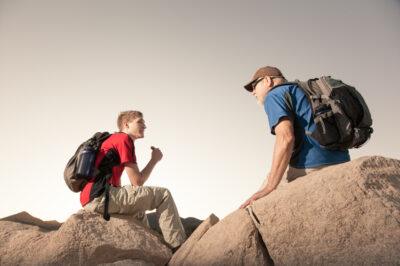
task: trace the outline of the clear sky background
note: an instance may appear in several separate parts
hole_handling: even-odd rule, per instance
[[[0,137],[1,141],[0,166],[0,218],[24,211],[42,219],[63,221],[80,209],[79,194],[69,191],[63,180],[63,168],[80,143],[97,131],[116,131],[116,118],[120,111],[134,109],[143,111],[147,126],[146,137],[135,142],[139,168],[144,167],[150,157],[150,145],[161,147],[165,157],[156,167],[147,184],[168,187],[173,194],[182,217],[192,216],[204,219],[211,213],[223,217],[235,209],[260,187],[271,164],[274,137],[269,134],[267,118],[262,107],[242,88],[259,66],[270,65],[279,67],[288,79],[305,79],[322,75],[331,75],[357,87],[367,102],[373,116],[375,132],[366,147],[351,152],[352,158],[370,155],[379,155],[400,159],[399,123],[400,83],[400,1],[390,0],[246,1],[109,1],[0,0]],[[123,175],[122,184],[128,184],[128,178]]]

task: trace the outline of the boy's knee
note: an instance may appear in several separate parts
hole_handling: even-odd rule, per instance
[[[155,195],[158,195],[158,197],[161,197],[165,199],[168,198],[172,198],[172,195],[170,191],[169,190],[169,189],[162,187],[151,187],[152,190]]]
[[[166,188],[162,187],[158,187],[158,191],[165,197],[171,197],[172,195],[170,191]]]
[[[168,196],[171,196],[171,192],[166,188],[162,188],[163,193]]]

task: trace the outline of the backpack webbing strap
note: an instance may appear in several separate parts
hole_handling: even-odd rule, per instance
[[[99,174],[96,177],[95,182],[91,190],[90,195],[90,201],[97,197],[104,195],[105,202],[103,214],[103,218],[108,221],[110,220],[109,209],[109,204],[110,198],[109,194],[110,188],[109,180],[111,179],[112,175],[112,168],[117,165],[118,165],[120,161],[118,153],[113,149],[112,149],[107,152],[99,166],[98,170]]]
[[[110,184],[107,182],[106,183],[104,193],[105,198],[105,202],[103,214],[103,218],[107,221],[111,220],[110,219],[109,210],[109,198]],[[107,181],[108,180],[109,177],[107,177]],[[111,175],[110,176],[111,178]]]
[[[314,114],[322,101],[321,94],[315,91],[312,85],[312,81],[315,81],[313,80],[309,80],[306,82],[297,81],[297,83],[306,95],[309,102],[313,111]]]
[[[332,90],[326,83],[326,77],[322,77],[322,78],[316,80],[316,83],[319,87],[323,94],[324,96],[325,94],[328,98],[331,94],[332,92]]]
[[[106,171],[108,172],[102,172],[98,175],[90,193],[90,201],[97,197],[99,197],[102,195],[104,196],[105,202],[103,213],[103,218],[108,221],[109,221],[110,217],[108,210],[109,210],[109,195],[110,185],[108,182],[112,175],[111,171]]]

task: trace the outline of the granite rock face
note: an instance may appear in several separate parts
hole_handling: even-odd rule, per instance
[[[191,250],[183,256],[178,251],[170,261],[170,265],[273,265],[364,265],[389,265],[400,264],[400,161],[381,157],[374,156],[361,158],[344,164],[330,166],[286,184],[282,185],[268,196],[257,201],[248,209],[235,211],[210,228],[197,239],[191,239]]]
[[[191,234],[189,238],[173,256],[170,250],[157,232],[145,227],[132,217],[121,215],[113,215],[108,223],[100,214],[81,211],[73,215],[63,224],[53,221],[44,222],[23,212],[0,220],[0,265],[167,265],[248,265],[400,265],[400,161],[376,156],[360,158],[347,163],[327,167],[287,184],[283,184],[268,196],[257,201],[247,209],[235,211],[220,221],[215,215],[211,215],[200,224],[201,220],[193,219],[188,220],[185,229]]]
[[[276,265],[387,265],[400,264],[400,161],[376,156],[372,157],[363,157],[347,163],[328,167],[300,178],[275,191],[268,196],[256,202],[252,207],[253,214],[256,219],[255,223],[262,236],[270,254]]]
[[[182,247],[185,253],[183,256],[179,250],[174,255],[169,265],[273,265],[259,233],[246,210],[239,210],[225,217],[225,218],[211,227],[206,225],[207,220],[201,225],[197,229],[187,241],[190,242],[190,248],[186,249],[184,245]],[[198,234],[197,230],[204,231]],[[210,221],[210,225],[214,222]]]
[[[185,242],[174,255],[171,260],[170,259],[169,265],[184,265],[186,261],[186,259],[190,254],[193,248],[197,243],[209,229],[219,221],[218,217],[217,217],[213,214],[211,214],[207,219],[203,221]]]
[[[94,265],[112,263],[124,260],[141,263],[138,265],[165,265],[173,255],[170,250],[155,233],[139,224],[136,220],[128,216],[114,215],[107,223],[100,214],[82,211],[73,215],[56,230],[49,230],[44,227],[26,223],[8,221],[12,219],[7,218],[0,221],[0,265]]]

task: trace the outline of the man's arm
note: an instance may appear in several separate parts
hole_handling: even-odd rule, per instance
[[[133,187],[134,186],[141,186],[146,182],[155,166],[161,159],[163,155],[159,149],[155,148],[152,147],[152,156],[145,168],[144,168],[140,172],[136,163],[132,163],[132,162],[125,164],[125,168],[124,168]]]
[[[269,174],[260,189],[251,197],[244,203],[239,208],[244,208],[250,204],[254,201],[267,195],[277,188],[288,165],[292,154],[295,139],[293,125],[292,121],[287,117],[285,117],[276,125],[275,130],[276,138],[272,163],[271,170]]]

